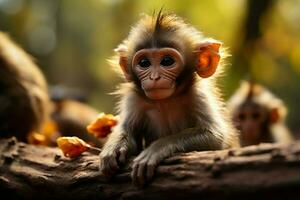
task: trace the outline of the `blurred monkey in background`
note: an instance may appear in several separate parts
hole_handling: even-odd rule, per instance
[[[286,143],[291,142],[293,138],[285,123],[287,109],[282,100],[281,100],[264,87],[261,85],[253,82],[243,81],[241,85],[229,100],[227,105],[236,126],[241,132],[241,142],[243,146],[254,145],[265,142],[273,142]]]
[[[102,146],[102,142],[92,135],[87,134],[86,126],[96,118],[99,112],[87,104],[62,96],[49,97],[48,86],[45,78],[37,65],[33,61],[31,57],[5,34],[0,31],[0,137],[10,137],[15,136],[19,141],[28,142],[35,144],[56,145],[56,138],[60,136],[76,136],[89,142],[91,142],[97,146]]]
[[[27,139],[27,134],[34,131],[38,132],[41,131],[42,126],[49,116],[49,99],[47,85],[45,78],[37,66],[33,61],[31,57],[16,44],[4,33],[0,32],[0,137],[5,137],[16,136],[21,141],[25,142]]]

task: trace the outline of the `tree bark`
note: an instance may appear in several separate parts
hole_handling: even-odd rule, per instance
[[[217,151],[193,152],[176,155],[164,161],[158,168],[154,180],[142,188],[138,188],[132,185],[130,177],[130,164],[126,166],[110,180],[108,181],[99,173],[98,168],[99,163],[98,156],[87,152],[83,153],[80,157],[73,159],[64,157],[58,148],[54,148],[24,144],[12,138],[0,140],[0,195],[8,195],[9,199],[60,199],[69,200],[86,199],[90,200],[97,199],[200,199],[251,199],[256,198],[279,199],[297,196],[300,186],[300,141],[288,145],[270,144],[264,144],[237,149]]]

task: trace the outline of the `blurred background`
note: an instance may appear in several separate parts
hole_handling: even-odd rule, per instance
[[[229,67],[226,76],[219,82],[227,99],[239,85],[241,80],[251,78],[266,86],[286,103],[289,109],[288,118],[288,125],[294,133],[300,136],[300,22],[300,0],[266,0],[262,1],[240,0],[225,1],[221,0],[202,1],[194,0],[177,1],[171,0],[35,0],[0,0],[0,30],[7,33],[29,53],[34,57],[36,62],[44,73],[52,91],[61,87],[69,88],[75,94],[82,97],[91,105],[104,112],[115,113],[114,105],[117,99],[108,93],[113,91],[121,80],[106,62],[113,54],[113,50],[128,34],[131,27],[140,17],[141,13],[151,14],[162,7],[164,11],[176,13],[203,32],[205,36],[211,37],[224,42],[224,46],[228,47],[231,56],[228,60]]]

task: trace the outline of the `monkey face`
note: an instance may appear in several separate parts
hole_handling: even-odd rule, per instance
[[[253,142],[259,139],[262,135],[264,131],[264,126],[267,122],[268,117],[267,112],[268,114],[267,110],[266,110],[261,107],[257,105],[244,105],[239,108],[239,110],[235,116],[235,120],[237,124],[238,129],[240,129],[242,134],[242,139],[249,142],[249,141]]]
[[[153,48],[151,49],[143,49],[136,52],[133,58],[132,63],[133,70],[139,79],[141,83],[142,88],[148,98],[156,100],[163,99],[170,97],[176,90],[176,79],[182,71],[184,67],[184,60],[182,56],[176,49],[172,48]]]
[[[118,63],[124,75],[125,81],[132,82],[139,93],[145,95],[146,98],[153,100],[162,100],[182,94],[182,91],[186,91],[192,86],[195,79],[194,73],[196,72],[200,78],[207,78],[215,74],[217,68],[221,57],[220,52],[221,43],[212,39],[204,39],[194,28],[186,26],[183,22],[177,23],[175,18],[162,24],[158,18],[154,24],[152,19],[147,17],[138,23],[137,27],[133,29],[129,35],[115,50],[118,55],[119,61]]]

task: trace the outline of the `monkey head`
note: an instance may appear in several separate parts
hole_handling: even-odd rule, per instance
[[[173,96],[188,88],[184,86],[191,86],[189,79],[193,78],[192,73],[196,72],[200,77],[205,78],[209,77],[214,74],[218,65],[220,59],[219,50],[221,44],[214,40],[208,40],[204,41],[200,33],[190,26],[186,24],[180,19],[174,15],[159,15],[155,20],[149,16],[145,16],[133,29],[126,40],[116,49],[119,59],[119,64],[127,81],[133,81],[146,97],[153,100],[162,100]]]
[[[262,86],[256,83],[248,82],[245,81],[228,102],[228,107],[232,114],[233,120],[235,122],[237,129],[239,129],[241,133],[241,138],[244,144],[257,144],[261,142],[268,142],[270,135],[270,128],[274,125],[282,123],[285,119],[286,113],[286,108],[282,101],[273,95],[272,93]]]

